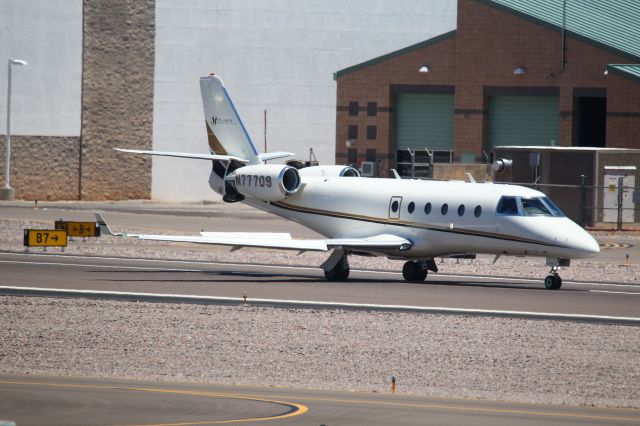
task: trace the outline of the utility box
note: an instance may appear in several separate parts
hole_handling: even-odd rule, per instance
[[[618,216],[618,186],[619,178],[622,177],[623,188],[622,195],[622,223],[633,223],[635,216],[635,207],[633,199],[635,184],[636,166],[604,166],[604,172],[603,205],[603,222],[608,223],[613,223],[617,222]]]

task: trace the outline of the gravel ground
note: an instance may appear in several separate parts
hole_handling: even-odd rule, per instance
[[[515,319],[396,313],[384,313],[164,304],[25,297],[0,297],[0,372],[172,380],[384,392],[388,392],[390,375],[398,376],[398,392],[445,396],[640,408],[640,327]],[[104,236],[95,242],[71,242],[65,253],[95,255],[309,265],[319,265],[325,255],[249,250],[229,253],[228,249],[158,243]],[[542,278],[546,272],[541,259],[499,259],[499,271],[491,264],[492,258],[481,255],[475,262],[448,260],[440,268],[446,272]],[[623,266],[593,262],[575,262],[576,267],[563,270],[563,278],[639,283],[640,265]],[[45,227],[51,224],[5,220],[0,221],[0,251],[23,251],[21,236],[23,227]],[[355,257],[351,259],[352,267],[400,270],[402,262]]]
[[[640,328],[628,326],[573,323],[516,319],[324,310],[308,310],[100,301],[28,297],[0,297],[0,372],[15,373],[152,379],[382,392],[389,392],[391,374],[398,376],[398,392],[559,404],[640,407]]]

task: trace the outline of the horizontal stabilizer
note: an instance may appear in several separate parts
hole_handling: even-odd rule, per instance
[[[125,149],[121,148],[115,148],[113,149],[120,152],[131,153],[159,156],[194,159],[227,161],[234,160],[246,164],[250,161],[249,160],[235,156],[226,155],[208,154],[183,153],[179,152],[150,151],[146,150]]]
[[[286,152],[282,151],[278,151],[276,152],[271,152],[259,154],[259,157],[261,161],[265,161],[289,157],[295,155],[294,153]]]

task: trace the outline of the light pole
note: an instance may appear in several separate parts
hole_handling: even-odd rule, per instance
[[[4,185],[0,193],[0,200],[13,200],[15,196],[15,192],[10,185],[10,153],[11,149],[10,136],[11,86],[11,77],[12,65],[24,66],[28,65],[27,61],[19,59],[8,58],[8,79],[7,102],[7,116],[6,131],[5,154]]]

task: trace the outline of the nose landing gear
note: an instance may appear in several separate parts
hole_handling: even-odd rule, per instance
[[[545,279],[544,282],[546,288],[552,290],[556,290],[561,288],[562,284],[562,280],[558,273],[560,267],[556,265],[557,266],[552,266],[550,273]]]

